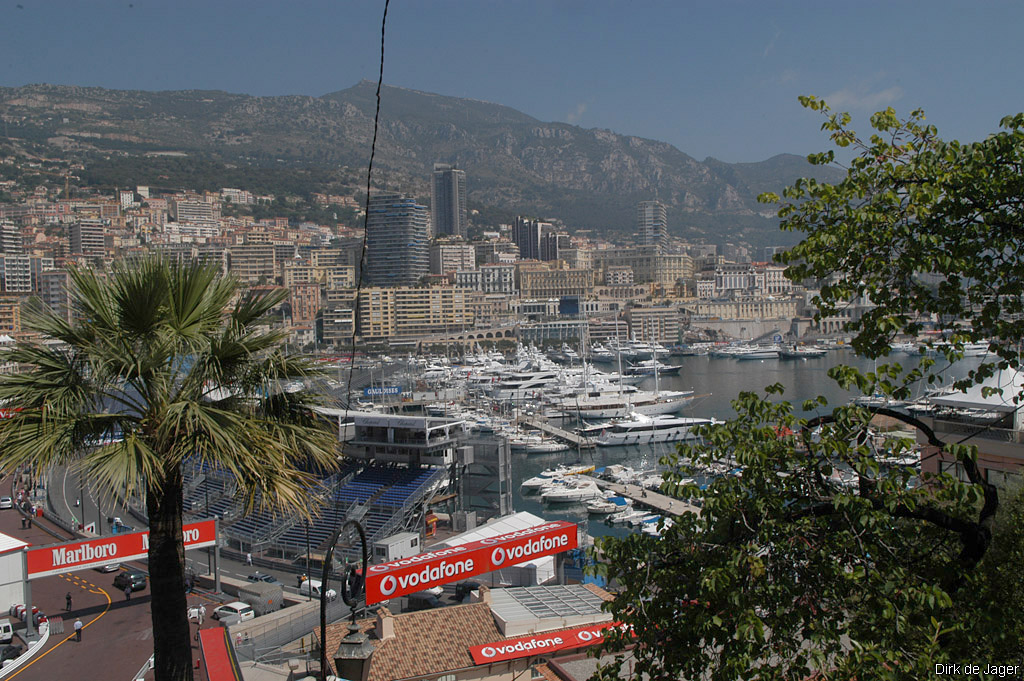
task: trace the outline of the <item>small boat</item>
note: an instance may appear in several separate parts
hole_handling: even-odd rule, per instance
[[[588,513],[599,515],[604,515],[623,511],[632,505],[632,500],[621,496],[612,496],[604,499],[596,499],[589,501],[585,504]]]
[[[566,451],[570,450],[571,446],[568,443],[550,438],[541,438],[539,442],[529,442],[525,444],[523,448],[528,454],[551,453]]]
[[[631,507],[629,508],[614,514],[610,516],[606,519],[608,523],[615,525],[627,523],[634,519],[648,516],[650,512],[643,510],[638,510]]]

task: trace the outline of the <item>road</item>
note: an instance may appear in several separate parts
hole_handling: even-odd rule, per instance
[[[23,666],[4,678],[21,680],[42,679],[69,679],[84,681],[133,678],[152,654],[152,627],[149,589],[136,592],[129,601],[112,584],[115,574],[82,569],[70,574],[41,578],[31,582],[32,604],[52,620],[62,619],[65,633],[52,635],[44,648]],[[29,529],[22,525],[23,516],[17,509],[0,510],[0,532],[37,546],[57,543],[71,538],[66,532],[44,519],[37,519]],[[206,604],[210,612],[220,602],[207,594],[197,593],[189,597],[189,605]],[[84,625],[82,642],[76,642],[72,626],[77,617]],[[12,494],[12,481],[9,475],[0,482],[0,495]],[[24,623],[12,617],[16,630],[24,631]],[[193,659],[199,659],[198,643],[193,643]],[[69,593],[72,598],[72,609],[66,610],[66,597]],[[218,626],[216,621],[208,618],[203,627]],[[144,562],[128,564],[146,570]]]

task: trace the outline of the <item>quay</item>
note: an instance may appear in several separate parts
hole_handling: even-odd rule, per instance
[[[554,426],[544,419],[525,415],[518,416],[519,424],[524,424],[548,434],[554,437],[570,443],[579,449],[588,449],[597,447],[594,439],[584,437],[575,433]]]
[[[699,515],[701,510],[697,507],[680,500],[644,488],[638,485],[628,484],[619,484],[590,476],[580,475],[579,477],[593,481],[602,489],[610,490],[621,496],[632,499],[636,505],[648,508],[664,515],[679,516],[685,513],[694,513]]]

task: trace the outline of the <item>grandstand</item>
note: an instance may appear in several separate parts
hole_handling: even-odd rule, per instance
[[[307,526],[299,512],[284,515],[261,511],[244,514],[238,503],[233,500],[235,488],[233,476],[228,472],[199,462],[186,465],[186,509],[197,516],[222,518],[221,530],[230,545],[240,550],[258,548],[264,555],[290,559],[303,555],[307,550],[326,551],[335,531],[348,520],[357,520],[364,526],[369,544],[402,531],[422,531],[429,498],[449,483],[449,468],[462,433],[462,422],[448,419],[352,413],[354,438],[342,447],[346,457],[339,472],[322,480],[308,491],[314,515]],[[340,556],[356,559],[360,548],[340,542],[337,551]]]

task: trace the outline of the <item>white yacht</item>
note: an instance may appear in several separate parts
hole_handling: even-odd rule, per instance
[[[536,398],[545,388],[560,382],[560,372],[553,370],[508,373],[501,376],[490,388],[490,395],[497,400],[503,400],[519,401]]]
[[[670,391],[654,392],[638,390],[633,392],[620,391],[594,396],[581,396],[573,400],[571,404],[561,410],[568,416],[577,416],[583,419],[606,419],[623,418],[634,412],[646,415],[671,414],[679,411],[694,399],[694,391]]]
[[[714,419],[683,417],[676,417],[669,415],[661,415],[650,417],[643,414],[633,413],[629,418],[617,421],[607,427],[596,440],[599,446],[614,446],[682,441],[696,436],[691,432],[698,426],[715,424]]]
[[[590,480],[566,479],[560,484],[556,484],[543,488],[541,492],[542,500],[547,503],[562,503],[583,502],[596,499],[603,498],[604,494],[597,484]]]
[[[592,472],[596,467],[592,464],[578,464],[572,465],[566,464],[562,464],[553,468],[547,469],[535,476],[524,481],[521,485],[522,492],[537,491],[554,480]]]
[[[609,497],[596,499],[586,502],[585,506],[589,514],[601,515],[605,515],[624,511],[632,505],[632,500],[628,498],[620,496],[613,496]]]

